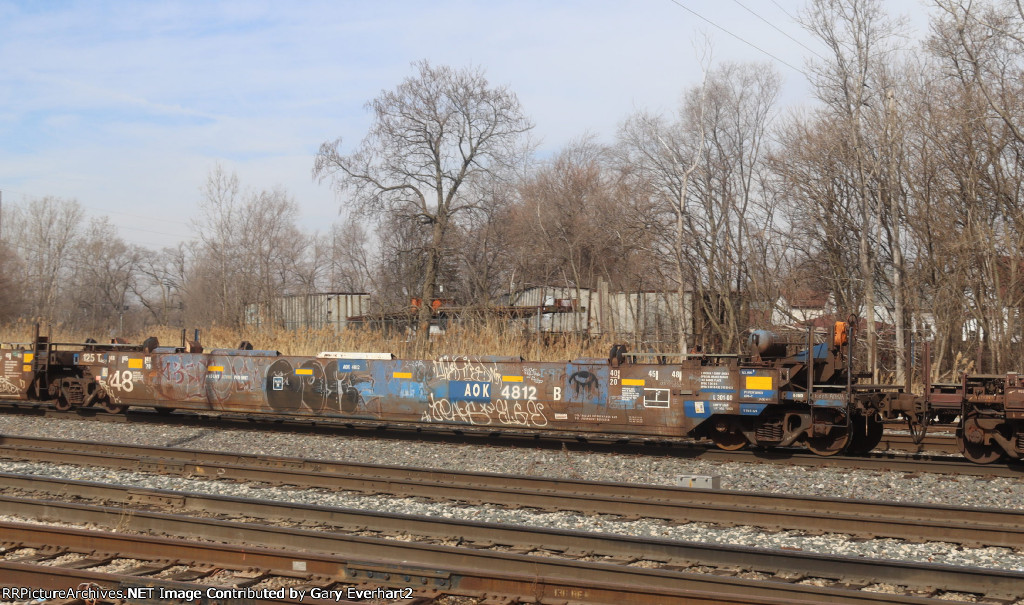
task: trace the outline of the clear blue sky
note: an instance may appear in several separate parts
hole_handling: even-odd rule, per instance
[[[704,34],[712,38],[714,62],[749,61],[772,63],[785,79],[783,103],[787,108],[812,103],[804,76],[781,62],[803,69],[810,52],[785,34],[821,52],[793,20],[803,5],[802,0],[475,1],[279,2],[0,1],[0,190],[5,204],[48,195],[77,199],[91,215],[109,215],[127,241],[159,249],[187,238],[206,175],[217,162],[237,173],[244,187],[258,189],[282,186],[298,201],[302,228],[323,230],[338,217],[339,201],[328,187],[311,181],[313,157],[321,142],[341,136],[351,145],[360,141],[370,121],[364,103],[412,73],[410,63],[423,58],[438,64],[483,66],[491,82],[510,86],[535,122],[542,153],[550,153],[588,130],[610,142],[620,121],[637,109],[672,110],[683,90],[700,82],[695,48]],[[925,10],[919,0],[888,0],[891,12],[910,16],[915,35],[922,35]],[[697,18],[687,7],[774,56],[778,61]]]

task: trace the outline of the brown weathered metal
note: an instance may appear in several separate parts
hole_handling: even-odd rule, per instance
[[[871,451],[881,438],[880,421],[906,417],[915,439],[922,440],[931,416],[961,415],[960,450],[976,464],[1024,456],[1024,387],[1011,386],[1017,375],[968,375],[960,385],[931,385],[921,397],[895,385],[854,384],[848,338],[815,343],[815,330],[809,327],[803,351],[753,333],[757,346],[753,355],[625,355],[619,346],[606,358],[585,358],[562,362],[529,362],[517,357],[446,357],[430,360],[400,360],[386,354],[327,352],[314,357],[282,356],[278,351],[234,349],[195,352],[198,347],[83,343],[53,343],[39,334],[29,348],[4,350],[0,370],[0,400],[50,401],[60,410],[94,406],[115,414],[135,406],[210,412],[241,413],[492,430],[496,432],[547,431],[593,435],[621,434],[653,438],[704,438],[729,451],[753,444],[767,449],[802,445],[821,456]]]

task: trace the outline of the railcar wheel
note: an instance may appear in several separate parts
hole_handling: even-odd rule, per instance
[[[728,451],[734,451],[742,449],[748,445],[748,441],[745,435],[739,432],[715,432],[710,437],[714,444],[720,449]]]
[[[958,446],[965,457],[970,461],[977,464],[989,464],[996,461],[1001,458],[1002,452],[995,445],[975,444],[965,439],[962,435],[958,434],[957,439]]]
[[[123,413],[127,410],[128,406],[121,404],[117,404],[109,399],[105,399],[102,406],[105,411],[110,414],[119,414]]]
[[[820,456],[832,456],[844,452],[850,441],[850,437],[849,432],[844,430],[841,435],[828,435],[821,437],[807,438],[804,443],[810,451]]]
[[[844,452],[851,441],[851,434],[854,430],[855,424],[851,422],[847,423],[846,413],[837,412],[828,415],[825,419],[828,423],[824,425],[828,428],[821,434],[820,430],[814,431],[815,426],[812,424],[812,436],[805,437],[804,443],[810,451],[820,456],[831,456]],[[815,436],[813,432],[820,432]],[[818,420],[815,424],[822,422]]]
[[[865,454],[876,448],[880,442],[883,436],[884,424],[877,415],[866,417],[862,415],[855,415],[851,422],[851,427],[852,433],[848,452],[854,454]]]
[[[978,425],[973,417],[968,417],[963,421],[962,425],[957,431],[957,441],[959,449],[966,459],[977,464],[990,464],[1000,459],[1003,453],[997,445],[984,443],[984,430]]]

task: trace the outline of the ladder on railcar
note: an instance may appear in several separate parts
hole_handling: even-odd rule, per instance
[[[32,370],[34,374],[34,380],[36,391],[36,395],[38,399],[45,399],[48,394],[49,382],[48,374],[49,370],[51,345],[49,337],[40,335],[39,330],[39,324],[35,325],[35,336],[33,348]],[[43,393],[45,389],[48,393]]]

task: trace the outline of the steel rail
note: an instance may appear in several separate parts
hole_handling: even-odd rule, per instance
[[[814,555],[806,553],[655,540],[648,540],[647,560],[665,559],[707,565],[709,561],[722,561],[723,566],[775,574],[775,580],[760,581],[720,575],[687,572],[679,565],[655,569],[470,548],[434,545],[421,542],[346,535],[327,531],[268,526],[119,508],[2,497],[6,511],[25,518],[58,519],[66,523],[87,523],[124,532],[136,531],[282,550],[301,554],[303,562],[325,553],[346,561],[341,581],[374,580],[366,571],[389,573],[391,585],[424,585],[423,578],[446,572],[450,585],[438,587],[447,591],[472,590],[521,596],[534,593],[488,583],[467,584],[466,576],[510,574],[519,578],[528,577],[539,586],[555,585],[551,593],[546,587],[543,594],[591,602],[626,603],[670,603],[666,596],[694,591],[754,601],[758,599],[821,600],[825,597],[836,603],[923,602],[918,598],[851,589],[880,581],[932,592],[939,590],[973,593],[995,598],[1016,597],[1024,585],[1024,573],[852,557]],[[489,543],[498,543],[514,531],[538,531],[512,526],[456,522],[459,527],[476,526]],[[821,587],[794,583],[805,578],[826,578],[840,583]],[[564,533],[577,539],[587,539],[587,533],[543,530],[549,542]],[[409,522],[445,524],[449,521],[414,517]],[[252,513],[254,501],[239,501],[234,505]],[[602,536],[606,540],[636,540],[617,536]],[[127,556],[131,553],[106,547],[99,550],[115,551]],[[600,586],[615,587],[614,592],[602,591]],[[225,546],[228,551],[242,547]]]
[[[929,453],[958,454],[959,450],[955,435],[940,433],[930,433],[925,435],[919,444],[915,444],[912,437],[908,434],[886,432],[875,450],[892,450],[908,452]]]
[[[692,457],[699,459],[724,462],[753,463],[757,462],[786,465],[794,465],[823,468],[851,469],[916,473],[924,472],[937,474],[1020,478],[1024,477],[1024,464],[1017,462],[982,465],[969,462],[959,456],[934,456],[917,453],[874,452],[861,456],[829,456],[825,457],[796,450],[768,449],[756,449],[745,451],[727,451],[708,449]]]
[[[193,583],[151,579],[121,574],[114,574],[46,565],[7,561],[0,559],[0,587],[19,589],[39,589],[53,591],[77,590],[79,595],[84,593],[91,597],[95,593],[97,598],[73,598],[56,601],[40,597],[26,602],[39,603],[65,603],[72,604],[125,603],[126,600],[109,593],[114,591],[152,587],[176,590],[204,590],[210,587]],[[308,596],[303,600],[268,598],[259,600],[260,605],[294,605],[298,603],[328,603],[344,605],[357,602],[313,599]],[[205,597],[188,603],[203,605],[235,604],[246,605],[253,603],[249,598],[237,599],[232,598],[210,599]],[[153,598],[134,598],[129,601],[133,605],[163,605],[185,601]]]
[[[678,487],[478,473],[254,455],[174,448],[0,436],[0,457],[66,464],[78,464],[191,477],[253,481],[282,485],[388,494],[478,504],[496,504],[592,514],[609,514],[632,518],[656,518],[676,522],[699,522],[850,534],[859,537],[885,536],[921,542],[940,541],[971,545],[1017,547],[1024,542],[1024,514],[1016,510],[917,504],[723,490],[697,490]]]

